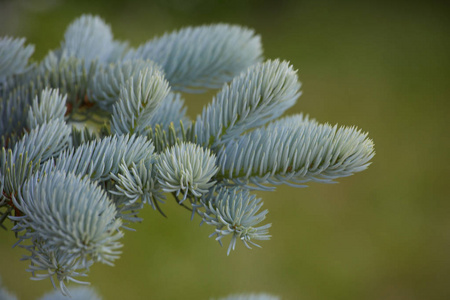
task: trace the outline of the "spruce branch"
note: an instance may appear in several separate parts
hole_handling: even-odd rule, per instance
[[[20,74],[26,72],[29,68],[28,61],[34,51],[34,45],[29,45],[25,46],[25,38],[14,38],[5,36],[7,37],[0,37],[0,89],[7,77],[14,75]]]
[[[167,131],[172,123],[177,133],[182,131],[182,126],[189,127],[191,122],[186,113],[186,108],[184,105],[184,100],[179,93],[174,93],[170,92],[162,101],[160,106],[156,110],[151,119],[149,123],[152,127],[159,125],[163,129]]]
[[[130,167],[133,163],[137,164],[143,160],[145,164],[152,162],[154,148],[151,141],[142,136],[130,135],[123,135],[119,136],[115,135],[98,140],[93,140],[76,148],[72,148],[65,151],[54,161],[47,162],[49,168],[67,173],[73,173],[88,177],[93,181],[103,182],[111,179],[111,174],[117,174],[121,163],[125,163],[126,167]]]
[[[250,68],[239,76],[234,78],[229,85],[225,85],[209,105],[203,109],[202,113],[196,120],[191,129],[197,138],[200,145],[215,149],[231,140],[236,138],[246,131],[264,124],[278,117],[287,109],[293,105],[300,94],[300,85],[296,73],[288,63],[275,60],[258,64]]]
[[[16,142],[18,142],[25,132],[28,126],[28,112],[33,100],[40,92],[41,86],[35,84],[33,82],[16,86],[11,86],[7,89],[0,91],[0,130],[1,142],[0,146],[7,148],[12,148]]]
[[[10,205],[12,205],[11,201],[13,196],[17,194],[22,185],[32,174],[40,169],[42,163],[51,158],[57,156],[68,146],[69,142],[70,128],[63,121],[56,119],[38,126],[29,133],[26,133],[20,141],[16,143],[12,150],[3,148],[1,152],[0,161],[0,179],[2,188],[0,200],[3,198]]]
[[[33,80],[39,86],[54,88],[58,88],[61,94],[68,94],[67,101],[69,117],[71,117],[78,111],[81,106],[86,105],[88,84],[92,79],[98,67],[97,61],[93,61],[88,63],[81,58],[73,56],[62,56],[61,58],[59,53],[52,51],[50,51],[40,64],[36,74]]]
[[[72,255],[58,249],[47,247],[45,241],[39,240],[34,241],[33,245],[28,247],[21,247],[28,250],[31,254],[23,256],[22,260],[29,260],[30,264],[26,271],[31,272],[32,276],[31,279],[36,281],[41,280],[50,279],[54,289],[58,288],[62,295],[69,297],[70,293],[66,285],[67,282],[73,282],[85,285],[90,284],[87,282],[76,279],[76,277],[87,277],[87,273],[94,262],[91,260],[74,260]],[[55,278],[58,284],[55,283]]]
[[[183,142],[172,147],[160,154],[156,162],[156,167],[158,171],[158,180],[164,192],[175,192],[177,197],[183,193],[183,198],[178,202],[182,203],[188,196],[197,198],[208,191],[214,184],[215,182],[211,180],[218,170],[215,164],[216,157],[209,149],[205,150],[197,145]]]
[[[70,291],[65,284],[71,281],[83,284],[77,277],[85,277],[95,261],[113,265],[120,253],[122,232],[130,223],[142,221],[138,215],[147,203],[165,216],[159,205],[165,201],[165,193],[171,193],[178,205],[202,217],[202,222],[215,227],[213,234],[219,243],[229,236],[228,256],[239,239],[249,248],[261,240],[268,240],[270,224],[262,224],[269,211],[262,209],[263,201],[250,193],[251,189],[274,190],[274,185],[287,184],[298,187],[309,181],[328,182],[366,169],[375,153],[373,143],[365,133],[355,127],[341,127],[322,124],[301,114],[278,119],[299,98],[301,85],[293,66],[277,59],[263,62],[260,38],[253,30],[242,27],[222,24],[185,28],[151,40],[134,49],[128,47],[128,41],[115,41],[110,27],[98,16],[83,15],[69,26],[59,49],[52,50],[41,62],[34,64],[28,62],[35,47],[25,45],[25,39],[0,38],[0,226],[12,219],[19,247],[29,251],[23,259],[29,261],[33,280],[49,279],[67,296]],[[222,87],[211,102],[193,122],[187,117],[182,94],[175,91],[193,92]],[[263,295],[231,295],[229,299],[272,299]],[[103,123],[102,127],[91,130],[88,123]]]
[[[111,265],[121,252],[116,251],[122,246],[118,241],[123,235],[119,230],[122,221],[116,218],[116,207],[103,190],[88,178],[56,171],[57,172],[43,173],[38,172],[25,182],[17,197],[13,197],[14,204],[24,215],[10,218],[18,222],[12,230],[22,234],[19,239],[23,241],[28,239],[32,241],[39,240],[44,241],[47,248],[60,250],[72,256],[69,260],[90,259]]]
[[[266,240],[271,239],[268,230],[272,224],[268,224],[257,227],[257,225],[265,219],[268,209],[258,213],[263,204],[260,199],[255,196],[250,194],[248,190],[244,189],[230,189],[223,187],[217,190],[213,189],[209,193],[202,197],[200,201],[205,211],[198,210],[199,215],[203,218],[202,222],[216,227],[215,232],[209,236],[217,236],[216,240],[222,245],[221,241],[224,236],[231,235],[231,240],[227,252],[227,256],[235,248],[237,240],[241,240],[247,248],[251,249],[250,245],[261,247],[252,240]]]
[[[27,152],[29,161],[35,161],[39,160],[43,163],[50,158],[58,156],[60,153],[68,147],[69,143],[71,128],[62,119],[53,119],[48,122],[45,122],[24,135],[20,141],[15,145],[12,152],[16,156]]]
[[[160,72],[155,68],[148,68],[140,72],[136,81],[133,77],[121,88],[118,102],[114,104],[113,109],[111,123],[111,132],[114,134],[122,134],[133,133],[142,134],[146,128],[151,125],[152,118],[157,108],[169,92],[169,87],[168,83]]]
[[[129,49],[129,43],[128,41],[124,41],[114,40],[113,42],[112,40],[111,50],[108,57],[107,56],[107,61],[104,63],[116,63],[123,60],[125,55]]]
[[[72,126],[71,142],[71,146],[75,149],[81,146],[81,145],[89,143],[89,142],[98,140],[98,137],[96,133],[91,131],[86,127],[79,129],[74,126]]]
[[[64,40],[61,44],[61,53],[62,57],[75,57],[84,61],[87,68],[93,60],[106,61],[112,52],[114,47],[113,40],[113,35],[110,26],[105,23],[99,16],[83,15],[82,16],[69,25],[64,35]]]
[[[132,231],[136,230],[128,226],[133,223],[142,222],[143,220],[142,218],[138,217],[138,213],[143,209],[145,203],[138,201],[134,202],[130,202],[129,198],[123,195],[117,195],[110,192],[114,190],[112,182],[111,184],[106,184],[111,187],[104,189],[110,191],[109,196],[115,205],[116,207],[116,218],[122,219],[122,224],[121,229]]]
[[[260,37],[251,30],[243,27],[224,24],[218,24],[209,26],[187,27],[151,40],[135,49],[130,50],[125,57],[129,59],[149,59],[154,61],[162,67],[173,90],[178,90],[190,92],[201,91],[206,88],[216,88],[228,81],[245,69],[261,60],[262,52]]]
[[[117,61],[104,66],[100,66],[96,71],[89,85],[88,95],[93,103],[97,105],[102,109],[109,112],[113,112],[113,105],[117,102],[120,95],[121,89],[131,77],[136,83],[140,73],[146,70],[157,70],[162,72],[158,66],[153,61],[137,59],[135,60]]]
[[[120,196],[126,197],[129,201],[127,205],[133,204],[139,200],[143,203],[147,203],[151,205],[153,209],[157,210],[156,201],[164,204],[165,197],[161,190],[161,188],[157,179],[154,165],[149,163],[145,164],[144,160],[141,160],[137,166],[133,161],[130,168],[124,161],[120,164],[118,175],[112,173],[111,178],[116,182],[115,186],[115,190],[111,190],[110,193]]]
[[[271,190],[275,188],[263,184],[279,184],[283,183],[296,185],[310,181],[329,182],[336,178],[349,176],[367,168],[370,160],[374,155],[373,142],[367,138],[367,134],[354,127],[343,127],[331,126],[327,124],[320,124],[301,115],[276,120],[265,128],[256,129],[234,141],[229,142],[218,154],[219,173],[218,178],[226,179],[240,185],[245,185],[249,188],[255,188],[247,184],[255,184],[257,188]]]
[[[41,93],[39,98],[36,96],[34,100],[28,114],[28,127],[31,129],[50,121],[51,120],[57,120],[55,119],[63,120],[66,112],[66,102],[67,96],[59,94],[58,89],[53,89],[45,88]]]
[[[23,246],[32,253],[24,258],[32,262],[29,269],[32,273],[43,271],[49,273],[45,275],[35,274],[34,278],[53,278],[54,274],[60,283],[61,290],[66,293],[64,281],[70,280],[76,281],[71,277],[81,275],[77,270],[88,270],[92,263],[97,262],[113,265],[113,261],[119,257],[121,245],[118,241],[124,234],[119,230],[122,221],[116,218],[116,208],[103,190],[89,179],[78,176],[56,171],[58,172],[42,173],[38,172],[25,182],[17,197],[13,197],[14,205],[23,212],[23,216],[10,217],[18,223],[12,229],[19,234],[19,242],[23,244],[28,239],[32,244]]]
[[[160,153],[171,147],[179,144],[183,142],[196,141],[195,137],[190,136],[188,137],[182,121],[180,121],[178,131],[173,122],[166,129],[162,128],[159,124],[156,124],[154,128],[150,127],[147,128],[147,137],[154,142],[155,150],[158,153]]]

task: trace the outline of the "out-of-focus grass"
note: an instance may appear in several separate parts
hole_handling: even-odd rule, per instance
[[[364,129],[374,141],[377,153],[368,170],[332,185],[312,184],[307,190],[281,186],[275,193],[260,193],[269,211],[268,222],[273,223],[272,240],[262,243],[263,249],[246,250],[242,245],[227,258],[226,250],[207,237],[213,230],[205,226],[198,228],[199,219],[189,222],[190,214],[170,201],[163,207],[169,217],[165,219],[148,207],[142,213],[145,222],[136,225],[137,232],[127,232],[124,241],[123,255],[114,268],[95,264],[88,278],[106,299],[203,299],[241,292],[267,292],[289,299],[444,299],[450,298],[448,283],[450,276],[450,225],[447,181],[450,169],[448,156],[450,141],[448,134],[450,59],[449,22],[446,6],[437,3],[363,4],[359,1],[340,3],[317,1],[308,3],[264,1],[193,1],[182,10],[182,1],[171,0],[172,7],[160,0],[156,6],[128,0],[127,4],[113,1],[96,2],[92,1],[63,2],[46,11],[30,11],[11,4],[3,11],[0,33],[24,36],[37,47],[36,59],[40,58],[51,48],[57,47],[67,24],[82,13],[100,14],[111,24],[117,37],[130,40],[134,46],[164,32],[184,26],[216,22],[229,22],[253,27],[261,35],[267,59],[279,57],[293,62],[303,84],[303,93],[297,105],[287,113],[305,112],[322,122],[356,125]],[[24,251],[9,248],[15,241],[12,233],[3,232],[0,242],[0,274],[6,286],[23,299],[33,299],[51,288],[50,282],[31,282],[20,257]],[[190,115],[195,116],[213,93],[187,96]]]

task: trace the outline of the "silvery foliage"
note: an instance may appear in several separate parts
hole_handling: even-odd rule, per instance
[[[12,197],[15,207],[22,212],[23,216],[10,217],[16,222],[13,230],[21,234],[18,240],[45,240],[45,246],[51,249],[57,249],[74,257],[68,258],[74,261],[79,258],[85,261],[89,258],[109,264],[118,257],[116,249],[122,246],[116,241],[122,236],[122,232],[118,231],[122,222],[120,218],[116,218],[116,208],[103,189],[87,177],[82,177],[73,173],[68,173],[57,171],[46,173],[37,172],[24,183],[22,189],[18,191],[18,195]]]
[[[367,139],[367,135],[354,127],[343,127],[331,126],[327,124],[320,124],[301,115],[297,115],[280,119],[271,123],[266,128],[259,128],[249,133],[243,135],[227,144],[220,153],[218,160],[221,175],[228,180],[240,185],[244,185],[249,188],[268,189],[274,189],[274,186],[266,186],[263,184],[301,184],[309,181],[330,182],[335,178],[349,176],[356,172],[364,170],[373,156],[373,144],[371,140]]]
[[[82,286],[72,287],[68,288],[71,296],[70,300],[100,300],[102,299],[99,295],[96,290],[90,287]],[[55,290],[54,291],[47,293],[41,297],[35,299],[39,300],[64,300],[69,299],[63,295],[59,291]],[[12,293],[7,290],[6,287],[2,286],[1,277],[0,280],[0,300],[18,300],[18,298]]]
[[[203,222],[216,227],[215,231],[210,237],[216,235],[217,239],[221,244],[221,240],[224,236],[231,235],[231,241],[229,245],[227,254],[229,255],[230,251],[235,249],[236,241],[241,240],[247,247],[251,249],[250,244],[259,247],[261,247],[252,240],[266,240],[271,239],[267,229],[272,226],[269,224],[257,227],[266,217],[269,210],[259,211],[263,204],[255,195],[250,194],[248,190],[237,188],[233,189],[221,187],[218,191],[214,189],[203,196],[200,202],[204,207],[204,211],[199,210],[199,214],[203,217]]]
[[[89,93],[90,100],[104,110],[112,112],[112,107],[116,102],[122,88],[128,80],[132,78],[136,82],[141,71],[148,69],[150,70],[157,69],[161,72],[162,71],[153,61],[137,59],[133,60],[120,61],[103,66],[101,66],[98,72],[96,72],[90,84],[88,93]]]
[[[152,118],[161,102],[165,99],[169,92],[169,87],[168,83],[160,72],[155,68],[147,68],[140,71],[137,80],[132,77],[122,86],[119,94],[119,98],[113,106],[111,122],[111,133],[119,135],[135,132],[141,134],[145,133],[146,127],[151,125]]]
[[[71,296],[70,300],[100,300],[102,299],[94,289],[87,287],[76,287],[74,288],[69,288],[70,296]],[[53,291],[53,292],[48,293],[43,296],[37,300],[67,300],[67,297],[66,297],[57,291]]]
[[[97,59],[102,62],[106,62],[114,49],[113,44],[113,35],[110,26],[104,23],[102,19],[96,16],[83,15],[72,23],[68,27],[64,35],[64,39],[61,45],[61,57],[76,57],[84,60],[85,64],[89,64],[93,60]]]
[[[124,160],[119,167],[120,169],[117,175],[111,173],[111,178],[117,182],[115,189],[110,191],[110,193],[119,196],[123,196],[127,201],[125,206],[133,205],[135,203],[139,201],[150,204],[155,210],[157,207],[157,201],[164,203],[165,197],[157,178],[157,171],[155,165],[152,163],[146,163],[142,159],[137,166],[133,161],[129,167]]]
[[[97,16],[83,15],[69,26],[60,47],[49,52],[42,61],[34,64],[28,63],[34,46],[26,45],[24,39],[2,38],[0,42],[0,143],[3,148],[0,157],[0,225],[10,219],[18,239],[16,245],[28,251],[23,259],[31,261],[28,270],[34,280],[48,278],[67,296],[70,292],[65,283],[72,281],[82,283],[78,278],[86,276],[91,265],[97,262],[112,264],[119,256],[124,229],[133,229],[133,223],[140,221],[139,212],[146,204],[163,214],[162,206],[170,193],[179,205],[191,211],[191,217],[199,215],[204,223],[215,227],[212,235],[220,242],[230,238],[227,254],[234,249],[239,240],[249,247],[269,238],[269,224],[262,224],[268,213],[262,207],[264,203],[251,192],[255,189],[273,190],[275,185],[286,184],[297,186],[309,181],[329,182],[365,170],[374,154],[373,142],[360,129],[323,124],[302,115],[279,118],[286,110],[294,105],[301,92],[297,73],[288,62],[277,60],[262,61],[262,49],[259,36],[251,29],[223,24],[185,28],[151,40],[134,49],[125,42],[114,40],[110,26]],[[199,92],[211,88],[220,88],[211,103],[192,122],[187,115],[181,92]],[[87,129],[85,120],[105,125]]]
[[[182,203],[187,197],[194,198],[200,197],[214,186],[215,182],[211,179],[217,172],[217,167],[215,164],[216,157],[208,148],[206,150],[199,146],[191,143],[183,143],[167,148],[164,152],[160,154],[155,166],[158,171],[158,180],[161,187],[164,192],[174,192],[177,198],[181,192],[183,198],[178,202]]]
[[[87,287],[78,287],[74,288],[69,288],[69,291],[71,296],[70,300],[100,300],[102,299],[99,295],[94,289]],[[53,291],[53,292],[48,293],[38,299],[39,300],[65,300],[68,298],[63,295],[57,291]]]
[[[0,37],[0,84],[3,84],[8,77],[26,72],[29,68],[28,61],[34,51],[34,46],[30,45],[24,46],[25,42],[25,38],[14,38],[5,36],[7,37]]]
[[[208,26],[188,27],[151,40],[135,49],[130,49],[124,56],[129,59],[149,59],[159,64],[164,70],[167,79],[170,83],[173,90],[194,91],[220,87],[223,83],[228,81],[245,69],[261,60],[262,52],[260,37],[252,30],[238,26],[232,26],[225,24],[217,24]]]
[[[300,94],[299,90],[301,85],[292,66],[285,62],[276,60],[252,66],[245,72],[241,73],[239,77],[235,77],[229,85],[225,85],[197,119],[193,131],[198,140],[199,144],[216,149],[220,146],[238,137],[245,131],[262,125],[278,117],[287,109],[293,105]]]
[[[53,89],[45,88],[41,93],[40,97],[36,96],[30,108],[28,115],[28,128],[35,128],[38,126],[56,119],[64,120],[64,118],[66,111],[66,100],[67,96],[65,94],[64,96],[59,93],[58,89]]]

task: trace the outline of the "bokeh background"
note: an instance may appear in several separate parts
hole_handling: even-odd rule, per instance
[[[83,13],[99,14],[111,25],[116,38],[129,40],[134,47],[165,32],[185,26],[223,22],[244,25],[255,29],[262,37],[266,58],[279,58],[290,61],[299,71],[303,94],[288,114],[304,112],[321,122],[356,125],[366,131],[374,141],[377,154],[368,170],[331,185],[312,184],[306,190],[282,186],[274,193],[260,193],[269,211],[267,222],[273,223],[271,241],[261,243],[264,248],[248,250],[242,244],[229,256],[209,235],[213,228],[206,226],[199,227],[199,217],[190,222],[190,214],[171,201],[164,205],[167,220],[148,207],[142,212],[143,223],[135,225],[137,232],[126,232],[123,254],[114,267],[94,265],[88,278],[104,299],[207,299],[235,293],[262,292],[278,295],[283,299],[356,299],[450,299],[450,230],[449,163],[450,67],[449,10],[446,2],[420,1],[320,1],[258,0],[190,0],[124,1],[0,0],[0,35],[23,36],[37,47],[33,58],[39,61],[50,49],[58,47],[67,24]],[[51,289],[50,281],[38,282],[28,280],[27,263],[18,261],[25,251],[10,248],[15,241],[13,233],[3,231],[0,240],[0,275],[6,287],[21,299],[35,299]],[[189,115],[194,117],[216,92],[186,96]]]

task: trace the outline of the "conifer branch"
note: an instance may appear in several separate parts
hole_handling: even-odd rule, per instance
[[[151,125],[152,117],[155,113],[156,109],[169,92],[168,82],[164,80],[162,74],[156,69],[146,69],[140,72],[137,81],[132,78],[121,88],[118,102],[113,107],[111,123],[111,132],[114,134],[122,134],[133,133],[142,134],[146,128]]]
[[[14,75],[19,74],[26,72],[29,67],[28,65],[28,61],[34,51],[34,45],[29,45],[25,46],[25,38],[0,37],[0,87],[7,77]]]
[[[79,18],[69,25],[64,35],[64,40],[61,44],[61,53],[62,57],[75,57],[84,61],[87,67],[93,60],[106,61],[110,55],[113,49],[113,35],[110,26],[106,24],[102,19],[97,16],[84,15]]]
[[[162,73],[159,67],[154,62],[147,60],[136,59],[136,60],[117,61],[108,65],[99,67],[96,71],[89,85],[88,95],[93,103],[94,103],[104,110],[111,113],[113,110],[113,106],[119,99],[121,89],[126,83],[126,82],[132,78],[134,82],[138,82],[139,73],[157,70]]]
[[[370,160],[374,155],[373,142],[367,138],[367,133],[363,133],[355,127],[341,127],[319,124],[315,121],[299,115],[278,120],[270,124],[265,128],[257,129],[227,144],[218,154],[219,178],[227,179],[237,184],[253,188],[247,184],[255,184],[256,188],[267,189],[274,189],[263,184],[278,184],[283,183],[296,185],[310,181],[329,182],[336,178],[349,176],[367,168]]]
[[[201,115],[197,117],[196,121],[191,129],[197,138],[200,145],[215,149],[231,140],[236,138],[246,131],[264,124],[280,116],[283,112],[294,104],[300,94],[300,85],[296,73],[288,63],[275,60],[255,65],[234,79],[229,85],[225,85],[209,105],[205,107]]]
[[[111,174],[118,174],[121,162],[130,167],[133,163],[137,164],[143,160],[146,164],[154,158],[152,157],[154,148],[152,142],[141,136],[134,136],[123,135],[108,137],[98,140],[94,140],[82,145],[75,149],[69,149],[65,151],[54,161],[47,162],[50,168],[68,173],[78,174],[83,176],[87,175],[91,180],[103,182],[111,179]]]
[[[164,192],[175,192],[177,197],[181,192],[184,196],[180,203],[184,201],[189,196],[198,198],[216,183],[210,179],[218,172],[215,163],[215,156],[209,150],[205,150],[195,144],[189,143],[182,143],[169,148],[160,154],[156,162],[156,167],[158,171],[158,180]]]
[[[122,229],[130,229],[129,224],[140,221],[139,212],[148,204],[165,216],[159,205],[165,201],[165,193],[171,193],[178,205],[189,210],[192,219],[197,213],[204,223],[215,227],[212,235],[220,243],[229,236],[228,254],[235,249],[238,239],[249,248],[262,240],[268,240],[270,224],[262,224],[268,213],[260,199],[250,193],[251,189],[273,190],[275,185],[286,184],[298,187],[309,181],[327,182],[359,172],[367,168],[375,154],[373,141],[357,127],[340,127],[323,124],[302,115],[278,118],[294,104],[301,93],[297,73],[288,62],[276,60],[262,61],[262,48],[259,36],[251,29],[223,24],[185,28],[151,40],[135,49],[129,48],[127,41],[115,41],[110,27],[98,16],[83,15],[68,26],[60,48],[52,50],[41,62],[34,64],[28,62],[35,47],[25,44],[25,39],[5,37],[0,38],[0,209],[0,227],[9,220],[13,222],[18,245],[29,253],[23,258],[31,263],[28,268],[33,280],[49,279],[65,295],[91,295],[90,290],[71,290],[65,286],[67,282],[86,283],[77,278],[87,276],[90,267],[97,261],[111,265],[120,255]],[[222,87],[211,102],[193,122],[187,116],[182,95],[172,91],[195,92]],[[258,296],[236,295],[225,299],[273,299],[263,294]],[[93,130],[87,126],[89,122],[104,125]]]
[[[45,88],[41,93],[40,97],[35,97],[31,107],[28,114],[28,128],[31,129],[50,121],[54,119],[64,120],[64,118],[66,111],[66,100],[67,96],[59,94],[58,89],[51,89]]]
[[[231,250],[235,250],[236,241],[241,240],[247,248],[251,248],[250,244],[259,247],[261,247],[252,240],[267,240],[271,238],[268,234],[268,228],[272,226],[269,224],[257,227],[257,225],[264,220],[268,210],[257,213],[262,205],[261,199],[257,199],[255,195],[249,194],[248,190],[221,188],[217,190],[214,189],[205,196],[201,198],[201,202],[206,212],[198,211],[203,218],[203,222],[216,227],[215,232],[209,236],[217,236],[216,240],[221,243],[222,238],[231,234],[231,240],[226,254],[229,255]]]
[[[149,59],[154,61],[162,67],[173,90],[178,90],[190,92],[201,91],[205,88],[216,88],[228,81],[245,69],[261,60],[262,52],[260,37],[252,30],[238,26],[233,26],[225,24],[218,24],[209,26],[187,27],[151,40],[135,49],[130,50],[125,57],[129,59]]]

